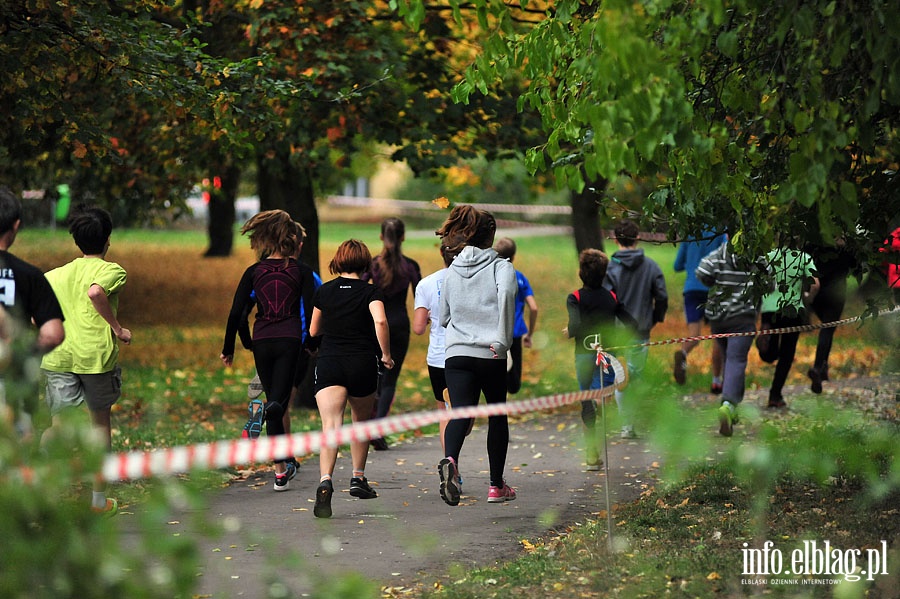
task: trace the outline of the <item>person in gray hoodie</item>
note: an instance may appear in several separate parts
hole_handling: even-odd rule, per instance
[[[451,252],[459,251],[446,273],[440,297],[440,323],[445,329],[445,376],[452,408],[476,406],[483,392],[487,403],[505,403],[507,397],[506,378],[507,352],[512,343],[517,285],[515,271],[511,263],[501,258],[492,247],[496,230],[495,220],[490,213],[466,205],[455,207],[437,234],[443,246],[458,238],[464,240],[463,248],[446,248]],[[505,483],[504,472],[509,440],[508,420],[506,414],[488,418],[487,446],[490,474],[490,485],[487,501],[493,503],[515,500],[516,492]],[[445,431],[445,457],[438,466],[441,498],[450,506],[458,505],[460,497],[458,461],[471,419],[454,419],[449,422]]]
[[[668,297],[664,275],[658,264],[644,254],[643,249],[637,248],[639,230],[636,223],[628,219],[623,219],[615,226],[614,235],[619,250],[612,255],[603,286],[615,293],[619,301],[636,322],[635,331],[635,347],[629,349],[626,356],[628,372],[632,382],[642,372],[647,360],[648,348],[645,344],[649,341],[650,331],[655,324],[663,322],[668,305]],[[633,409],[624,392],[616,390],[616,399],[623,422],[621,438],[634,438]]]

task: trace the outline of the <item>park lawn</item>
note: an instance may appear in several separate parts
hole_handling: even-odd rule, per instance
[[[121,298],[120,320],[134,332],[134,344],[122,348],[124,395],[113,411],[113,451],[150,450],[178,445],[236,438],[246,418],[246,385],[253,373],[252,354],[239,349],[232,369],[223,368],[219,359],[224,323],[237,280],[253,259],[245,239],[237,239],[233,257],[202,259],[206,241],[201,232],[115,231],[108,259],[121,263],[129,273],[129,283]],[[689,597],[740,591],[715,577],[726,568],[732,572],[741,552],[735,545],[709,541],[732,530],[745,534],[750,524],[737,507],[751,501],[753,487],[745,481],[728,482],[729,498],[681,504],[685,498],[719,494],[732,470],[728,464],[672,473],[671,485],[649,490],[640,502],[615,509],[616,523],[630,544],[625,552],[609,553],[604,546],[604,514],[572,526],[557,538],[522,540],[526,556],[500,570],[476,571],[460,577],[460,584],[444,587],[442,597],[515,597],[523,594],[556,597],[621,595],[654,597],[666,593]],[[526,350],[523,387],[516,398],[527,398],[575,390],[571,343],[560,333],[566,324],[565,297],[580,285],[573,241],[558,237],[520,237],[515,266],[529,277],[541,310],[533,349]],[[671,380],[671,358],[677,344],[650,347],[644,404],[661,421],[669,414],[649,404],[667,405],[684,420],[711,418],[716,397],[706,394],[709,382],[704,365],[709,361],[710,341],[703,342],[692,356],[687,385],[679,388]],[[810,517],[772,531],[773,538],[799,538],[803,531],[820,530],[813,517],[829,518],[853,530],[857,525],[848,507],[863,501],[858,483],[824,488],[815,481],[786,475],[779,496]],[[870,323],[862,328],[847,325],[837,330],[831,377],[839,379],[879,375],[892,346],[878,339],[878,327]],[[427,338],[413,336],[398,390],[394,413],[425,410],[434,408],[424,358]],[[24,231],[13,249],[18,255],[48,270],[77,256],[73,243],[65,231]],[[645,244],[646,251],[664,270],[671,301],[666,321],[653,330],[652,340],[681,337],[685,329],[681,298],[682,274],[672,273],[675,246]],[[322,226],[321,260],[325,266],[341,240],[352,237],[364,240],[375,253],[380,249],[378,225],[337,223]],[[435,236],[408,232],[404,250],[428,274],[441,266]],[[813,359],[815,334],[804,334],[788,384],[807,385],[805,373]],[[767,389],[773,367],[761,363],[754,349],[750,357],[747,386],[750,391]],[[142,501],[148,484],[140,481],[116,484],[115,492],[125,503]],[[319,429],[315,411],[295,410],[292,432]],[[867,508],[878,517],[868,522],[877,530],[895,530],[884,525],[882,506],[872,503]],[[209,484],[221,484],[246,464],[211,476]],[[859,314],[863,304],[853,301],[844,316]],[[689,538],[673,523],[691,522]],[[437,426],[398,435],[434,434]],[[696,455],[708,448],[677,447]],[[698,393],[705,399],[689,402],[684,400]],[[853,542],[870,539],[861,533]]]

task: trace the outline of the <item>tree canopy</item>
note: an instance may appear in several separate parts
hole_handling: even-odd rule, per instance
[[[527,82],[517,106],[540,111],[545,137],[527,152],[532,170],[552,169],[560,182],[577,190],[596,178],[664,176],[664,183],[644,201],[644,216],[676,237],[710,228],[727,229],[739,250],[759,254],[777,243],[832,243],[840,235],[871,258],[900,213],[896,178],[900,116],[900,32],[890,24],[896,2],[805,0],[777,4],[760,0],[642,0],[561,0],[554,2],[447,1],[395,0],[394,5],[414,25],[430,10],[443,6],[461,22],[472,21],[492,33],[453,92],[459,102],[517,71]]]

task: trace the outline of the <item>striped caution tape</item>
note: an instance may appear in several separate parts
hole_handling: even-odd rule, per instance
[[[111,454],[105,458],[102,470],[102,477],[108,481],[135,479],[183,473],[199,468],[214,469],[244,464],[267,462],[292,456],[302,456],[316,453],[323,447],[337,447],[353,441],[365,441],[415,429],[445,420],[522,414],[559,407],[581,401],[604,399],[625,385],[625,372],[620,362],[607,352],[635,347],[673,344],[687,341],[796,332],[841,326],[862,320],[859,316],[833,322],[742,333],[727,333],[670,339],[635,345],[601,349],[596,341],[590,347],[598,349],[613,367],[615,374],[615,385],[601,389],[557,394],[520,401],[405,414],[346,425],[338,429],[250,439],[239,439],[168,448],[144,452],[138,451]],[[900,312],[900,307],[883,311],[876,316]]]
[[[647,347],[674,344],[679,344],[691,341],[698,341],[725,338],[772,335],[799,332],[806,332],[820,329],[837,327],[861,321],[864,316],[857,316],[851,318],[825,323],[820,323],[773,329],[765,329],[746,332],[722,333],[687,337],[673,338],[636,344],[601,348],[606,351],[630,349],[640,347]],[[875,318],[893,314],[900,315],[900,306],[894,308],[882,310],[870,318]],[[598,336],[587,336],[584,341],[585,347],[596,348],[599,344]]]
[[[558,394],[514,402],[482,405],[448,410],[435,410],[411,413],[346,425],[338,429],[250,439],[239,439],[168,448],[145,452],[135,451],[109,455],[104,460],[102,475],[106,481],[135,479],[189,472],[195,469],[215,469],[244,464],[268,462],[293,456],[299,457],[316,453],[323,447],[337,447],[355,441],[365,441],[415,429],[444,420],[523,414],[562,406],[584,400],[595,400],[608,397],[625,382],[624,369],[614,357],[608,356],[616,373],[616,385],[600,389]]]

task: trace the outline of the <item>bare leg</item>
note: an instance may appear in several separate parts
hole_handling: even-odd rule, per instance
[[[90,410],[91,419],[94,426],[101,435],[105,443],[106,451],[111,451],[111,411],[109,407],[101,410]],[[102,476],[99,472],[94,478],[93,491],[98,492],[105,492],[106,488],[106,484]]]
[[[371,419],[375,402],[375,393],[364,397],[350,397],[349,401],[351,409],[351,418],[354,423],[366,421]],[[354,472],[364,472],[367,459],[369,445],[369,441],[351,441],[351,459]]]
[[[347,391],[345,387],[339,386],[330,386],[319,391],[316,395],[316,400],[322,423],[322,430],[326,431],[340,428],[343,423],[344,410],[347,402]],[[327,447],[323,446],[320,450],[320,475],[330,477],[333,473],[338,451],[338,447]]]
[[[696,337],[700,335],[701,323],[699,322],[692,322],[687,324],[688,337]],[[686,341],[682,343],[682,350],[686,356],[699,344],[699,340],[693,339],[692,340]]]

